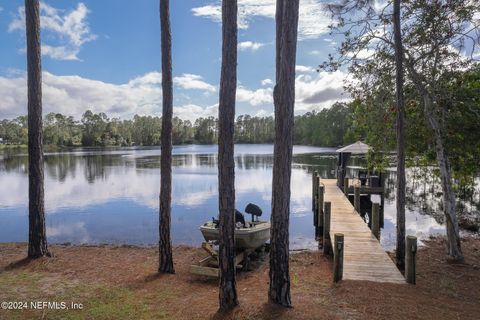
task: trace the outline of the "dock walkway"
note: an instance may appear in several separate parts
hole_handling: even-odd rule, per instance
[[[331,214],[330,233],[331,243],[334,244],[334,233],[340,233],[344,234],[344,247],[343,280],[364,280],[378,282],[405,283],[404,277],[398,270],[396,266],[384,250],[365,222],[355,210],[353,206],[337,185],[335,179],[320,179],[325,188],[324,199],[325,202],[331,202]]]

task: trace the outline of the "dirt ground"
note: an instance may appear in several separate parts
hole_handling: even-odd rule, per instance
[[[338,284],[332,284],[331,260],[318,252],[304,252],[291,255],[292,300],[294,308],[286,309],[267,304],[268,278],[268,259],[254,271],[238,273],[237,286],[240,306],[229,314],[217,314],[218,302],[217,281],[189,274],[189,266],[204,256],[204,250],[180,246],[174,249],[176,275],[157,275],[157,249],[153,247],[77,246],[51,246],[54,257],[30,261],[23,259],[26,255],[26,244],[0,244],[0,302],[64,302],[69,309],[53,309],[33,310],[30,305],[23,310],[0,310],[0,319],[227,319],[462,319],[480,319],[480,239],[467,238],[462,243],[466,259],[465,264],[452,264],[445,260],[445,239],[432,239],[418,252],[417,285],[401,285],[354,281],[344,281]],[[72,302],[76,303],[77,309],[72,309]]]

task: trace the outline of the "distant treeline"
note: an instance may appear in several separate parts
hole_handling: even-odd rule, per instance
[[[72,117],[56,113],[48,113],[44,119],[44,141],[45,145],[70,146],[151,146],[160,145],[161,117],[135,115],[132,120],[123,120],[116,118],[110,118],[104,113],[94,113],[88,109],[83,115],[79,122]],[[343,144],[351,120],[350,109],[346,104],[337,103],[329,109],[325,109],[320,112],[311,112],[295,117],[295,134],[294,143],[323,146],[337,146]],[[218,136],[218,122],[215,117],[199,118],[193,122],[175,117],[173,121],[173,144],[216,144]],[[235,142],[240,143],[274,143],[274,118],[270,116],[266,117],[259,117],[247,115],[239,115],[235,123]],[[0,136],[5,144],[27,144],[28,137],[27,116],[21,116],[11,120],[1,120],[0,125]]]

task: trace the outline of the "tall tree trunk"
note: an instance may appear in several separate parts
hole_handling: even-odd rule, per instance
[[[220,86],[219,109],[218,161],[219,179],[219,215],[220,225],[219,266],[220,270],[219,293],[219,304],[222,311],[228,310],[238,305],[235,275],[235,244],[234,240],[235,220],[235,191],[234,134],[235,101],[236,97],[237,77],[237,0],[222,0],[222,60]]]
[[[397,107],[396,124],[397,156],[397,169],[396,192],[396,207],[397,213],[396,218],[397,222],[396,233],[397,242],[396,251],[396,262],[399,269],[404,271],[405,263],[405,186],[406,182],[405,173],[405,150],[404,127],[405,117],[404,86],[403,51],[400,17],[400,0],[394,0],[393,16],[395,51],[396,75],[396,103]]]
[[[289,229],[290,195],[291,166],[293,142],[293,128],[295,93],[295,71],[297,36],[299,0],[277,0],[276,6],[276,84],[274,90],[275,125],[274,162],[273,167],[272,194],[271,235],[269,299],[272,302],[287,307],[291,307],[289,264]]]
[[[47,241],[45,223],[44,198],[44,171],[43,148],[42,109],[42,91],[40,27],[39,0],[25,0],[26,33],[27,45],[28,81],[28,146],[29,168],[29,233],[28,258],[36,258],[48,255]]]
[[[443,208],[446,219],[447,243],[448,254],[451,259],[455,261],[462,262],[464,259],[461,247],[458,222],[456,214],[456,201],[454,192],[452,187],[451,172],[448,156],[444,146],[443,131],[440,123],[438,117],[435,112],[433,99],[427,94],[423,94],[425,114],[428,122],[434,134],[436,154],[440,171],[442,191],[443,191]]]
[[[161,41],[162,61],[162,93],[163,97],[162,118],[161,141],[161,175],[160,198],[160,213],[159,234],[160,238],[159,245],[159,272],[164,273],[174,273],[174,269],[170,234],[171,216],[171,201],[172,179],[172,123],[173,101],[172,67],[171,50],[171,33],[169,13],[169,0],[160,0]]]
[[[446,220],[447,242],[447,249],[450,259],[459,262],[463,262],[464,258],[461,248],[461,243],[460,239],[458,222],[456,214],[456,200],[452,185],[450,165],[443,137],[443,130],[435,110],[435,97],[423,82],[421,76],[416,70],[412,61],[407,59],[405,64],[411,76],[413,82],[417,90],[423,99],[424,105],[424,111],[427,123],[432,130],[434,135],[436,154],[438,164],[440,172],[443,197],[443,209]]]

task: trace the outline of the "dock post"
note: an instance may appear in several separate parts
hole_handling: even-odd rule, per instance
[[[331,253],[330,229],[331,208],[331,202],[324,202],[324,210],[323,237],[323,252],[325,255]]]
[[[379,216],[380,222],[380,228],[383,228],[384,226],[384,197],[384,193],[382,193],[380,197],[381,199],[381,201],[380,206],[381,204],[380,211],[380,218]]]
[[[378,239],[380,239],[380,226],[379,207],[379,203],[373,203],[372,209],[372,213],[371,230],[374,236]]]
[[[317,180],[318,173],[317,171],[313,171],[312,174],[312,211],[315,212],[316,208],[316,198],[318,183],[317,185],[318,179]]]
[[[406,240],[405,257],[405,272],[406,282],[410,284],[416,284],[416,262],[417,242],[417,238],[414,236],[407,236]]]
[[[344,179],[343,190],[344,194],[348,197],[349,180],[349,179],[350,178],[346,177]]]
[[[317,219],[317,223],[316,227],[317,233],[317,238],[321,240],[321,239],[323,235],[323,218],[324,198],[324,187],[323,185],[319,185],[318,190],[317,199],[317,213],[316,211]]]
[[[318,218],[317,213],[319,206],[319,202],[318,193],[320,182],[320,177],[317,173],[314,180],[314,183],[315,187],[313,191],[315,192],[313,195],[314,202],[313,211],[313,224],[315,228],[315,234],[317,234],[318,230],[317,231],[318,222]]]
[[[315,230],[315,238],[317,238],[319,233],[318,227],[319,223],[318,218],[318,211],[320,207],[319,198],[320,179],[320,175],[319,177],[318,173],[315,179],[316,188],[314,196],[315,200],[315,204],[313,212],[313,223]]]
[[[354,207],[357,212],[360,213],[360,187],[358,186],[354,186]]]
[[[344,245],[344,234],[340,233],[335,233],[334,238],[334,253],[333,268],[334,272],[333,276],[334,278],[334,282],[339,282],[343,277],[343,267]]]

